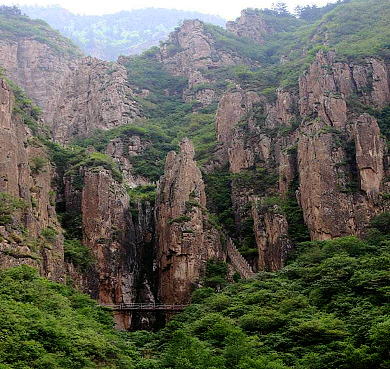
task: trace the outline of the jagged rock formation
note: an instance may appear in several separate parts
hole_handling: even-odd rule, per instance
[[[55,140],[64,143],[75,137],[83,137],[97,130],[106,130],[121,125],[130,123],[141,114],[139,105],[134,101],[133,94],[127,83],[126,70],[119,64],[106,62],[91,57],[81,58],[82,54],[75,48],[74,54],[67,51],[69,46],[60,40],[55,40],[55,46],[30,38],[22,38],[14,40],[0,40],[0,65],[7,77],[22,88],[33,101],[43,109],[43,117],[46,124],[52,126]]]
[[[214,101],[218,95],[218,91],[211,87],[213,81],[205,75],[205,71],[223,66],[227,66],[243,64],[250,64],[251,60],[233,53],[229,53],[214,46],[215,40],[207,30],[204,24],[198,20],[186,20],[180,28],[171,34],[167,42],[161,46],[159,58],[170,73],[176,76],[184,76],[188,77],[188,88],[184,92],[184,101],[196,100],[206,105]]]
[[[257,43],[262,44],[264,43],[266,36],[272,33],[273,29],[268,25],[266,21],[256,14],[254,14],[247,10],[243,10],[240,17],[235,21],[231,21],[227,22],[226,26],[227,30],[237,36],[242,36],[250,38]]]
[[[238,227],[243,222],[246,204],[251,204],[256,242],[259,252],[259,268],[279,269],[291,245],[288,239],[288,221],[277,203],[271,204],[275,195],[285,198],[294,181],[297,199],[303,211],[304,218],[313,239],[327,239],[351,234],[358,235],[363,233],[372,217],[389,207],[379,194],[389,187],[386,178],[388,172],[386,144],[381,136],[375,117],[355,112],[354,104],[368,104],[382,108],[389,102],[389,76],[388,67],[382,60],[370,58],[365,64],[348,64],[337,61],[337,57],[333,52],[326,53],[320,51],[308,71],[301,76],[299,82],[299,96],[292,91],[277,90],[277,100],[270,104],[250,90],[246,91],[235,90],[227,93],[221,100],[218,109],[216,126],[218,139],[223,145],[216,155],[221,163],[228,162],[231,173],[246,173],[253,165],[279,175],[278,182],[270,186],[262,193],[251,190],[257,184],[237,188],[233,180],[233,203]],[[249,118],[240,123],[249,112]],[[295,122],[303,121],[298,128]]]
[[[113,158],[116,163],[117,163],[127,185],[133,188],[139,186],[152,184],[148,179],[134,173],[133,166],[129,159],[141,155],[145,149],[151,146],[151,143],[137,135],[132,135],[126,139],[120,138],[116,138],[110,141],[105,151],[107,155]]]
[[[50,185],[56,173],[49,161],[43,145],[34,137],[18,115],[13,115],[14,99],[12,92],[4,80],[0,78],[0,194],[13,196],[8,201],[6,197],[1,198],[1,206],[2,224],[0,228],[0,267],[4,268],[24,264],[35,266],[42,275],[59,282],[65,282],[64,258],[63,253],[63,239],[61,228],[57,220],[54,201],[54,193]],[[23,203],[19,210],[12,211],[12,206],[8,208],[7,204],[15,199],[21,199]],[[5,219],[9,215],[13,219]]]
[[[312,50],[309,68],[303,73],[293,71],[294,80],[275,88],[279,70],[266,81],[258,81],[261,56],[251,59],[244,51],[236,52],[231,47],[243,35],[248,45],[258,48],[247,37],[262,45],[273,31],[260,16],[244,11],[239,21],[228,24],[228,28],[236,37],[195,20],[184,22],[159,49],[147,57],[158,59],[170,75],[188,77],[188,86],[183,93],[184,107],[178,106],[180,99],[168,94],[182,92],[182,78],[176,92],[163,88],[157,83],[150,92],[133,81],[127,81],[126,61],[112,64],[88,57],[81,59],[52,55],[53,50],[32,40],[21,40],[17,47],[1,40],[3,52],[0,58],[9,75],[22,85],[45,110],[44,118],[52,127],[54,139],[62,144],[92,136],[96,130],[105,130],[133,123],[143,115],[141,104],[153,111],[154,127],[126,127],[120,134],[104,137],[105,143],[85,149],[86,160],[80,159],[77,167],[70,158],[56,180],[62,184],[57,197],[70,215],[81,215],[82,241],[94,257],[96,263],[86,272],[63,262],[62,235],[50,197],[50,184],[54,173],[41,143],[12,112],[12,96],[4,82],[1,91],[0,117],[3,134],[0,138],[0,190],[27,202],[25,210],[15,214],[15,224],[25,226],[31,236],[43,242],[36,251],[25,243],[20,230],[13,235],[10,227],[0,226],[1,262],[4,266],[27,262],[40,268],[42,274],[61,281],[65,269],[79,288],[87,291],[102,303],[141,302],[188,303],[193,289],[199,285],[209,259],[227,260],[245,277],[253,276],[249,263],[256,270],[276,270],[284,266],[285,259],[296,242],[312,239],[322,240],[347,235],[363,235],[374,216],[389,209],[390,169],[387,144],[381,133],[374,109],[381,110],[390,103],[389,63],[375,56],[354,62],[342,60],[336,53]],[[215,170],[222,172],[229,188],[227,205],[221,211],[228,219],[226,230],[246,254],[247,261],[240,255],[231,240],[209,216],[202,173],[196,166],[194,146],[186,139],[180,143],[180,153],[171,152],[166,159],[165,171],[158,184],[156,206],[151,198],[142,202],[142,185],[155,191],[147,172],[148,168],[156,169],[168,149],[176,144],[176,138],[185,136],[179,131],[177,120],[203,132],[197,138],[208,161],[204,168],[208,176]],[[160,122],[155,109],[158,92],[166,98],[161,105],[165,115]],[[120,327],[128,328],[133,317],[119,314],[116,321]],[[217,101],[215,128],[218,145],[214,151],[214,137],[212,112]],[[306,60],[306,50],[293,50],[296,60]],[[43,62],[29,47],[36,47],[47,58]],[[14,48],[34,67],[29,68],[15,54]],[[130,83],[139,91],[136,102]],[[137,156],[143,159],[141,166],[136,167]],[[274,72],[272,63],[264,67]],[[49,68],[47,59],[57,65]],[[138,190],[139,198],[130,198]],[[170,123],[170,109],[174,122]],[[33,82],[40,86],[34,90]]]
[[[119,126],[131,123],[142,114],[139,106],[134,100],[132,91],[128,85],[125,68],[117,63],[110,63],[89,57],[80,60],[72,71],[67,75],[59,93],[53,97],[47,110],[46,119],[53,127],[53,134],[56,141],[65,143],[72,139],[79,137],[84,138],[99,130],[107,130]]]
[[[166,161],[164,174],[159,182],[156,204],[156,230],[158,246],[159,290],[160,300],[165,303],[187,303],[190,299],[191,293],[205,273],[206,261],[213,258],[222,260],[226,258],[220,234],[210,223],[205,209],[206,199],[203,182],[200,170],[196,167],[194,147],[188,139],[184,139],[180,145],[180,153],[170,152]]]
[[[64,44],[59,40],[55,40],[56,47],[41,42],[31,37],[24,37],[10,40],[4,39],[0,40],[0,64],[8,78],[21,87],[31,99],[47,113],[52,97],[58,95],[65,80],[68,73],[76,66],[78,57],[82,56],[80,51],[78,55],[76,48],[74,54],[58,51],[68,46]]]

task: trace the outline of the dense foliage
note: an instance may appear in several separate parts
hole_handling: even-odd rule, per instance
[[[374,222],[370,242],[366,242],[353,237],[323,241],[308,242],[301,244],[292,263],[282,271],[274,273],[261,272],[253,281],[240,281],[226,287],[222,292],[216,293],[208,286],[196,291],[193,304],[168,324],[166,328],[154,335],[149,334],[147,342],[140,340],[141,332],[130,336],[138,344],[140,351],[148,349],[148,355],[158,359],[160,364],[155,368],[260,368],[387,368],[390,364],[388,345],[390,334],[388,315],[390,311],[389,289],[390,285],[389,269],[390,263],[389,234],[389,216],[384,216],[378,221]]]
[[[63,8],[55,5],[46,7],[38,6],[22,6],[22,11],[32,18],[42,19],[49,23],[54,29],[58,29],[61,33],[75,42],[86,54],[113,61],[117,59],[120,54],[126,55],[139,53],[153,46],[158,45],[159,41],[166,39],[178,24],[185,19],[198,19],[223,26],[226,21],[218,16],[180,10],[147,8],[148,9],[135,9],[131,11],[123,11],[112,14],[98,15],[88,15],[74,14]]]
[[[35,270],[26,266],[0,272],[0,367],[5,369],[52,368],[132,368],[131,345],[123,341],[119,335],[113,332],[113,322],[110,312],[97,306],[96,302],[86,296],[63,285],[53,283],[39,277]]]
[[[388,345],[390,338],[390,306],[389,293],[390,283],[389,214],[385,213],[373,221],[367,242],[354,237],[301,243],[292,262],[282,271],[273,273],[261,272],[252,280],[240,280],[226,286],[226,265],[210,261],[203,288],[194,293],[192,305],[172,320],[160,332],[113,333],[111,317],[87,297],[64,286],[39,278],[33,269],[25,267],[0,272],[1,325],[0,364],[5,368],[91,368],[95,367],[128,368],[190,368],[194,369],[261,368],[387,368],[390,364]]]

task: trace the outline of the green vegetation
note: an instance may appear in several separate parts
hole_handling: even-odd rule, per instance
[[[106,161],[105,165],[106,169],[112,169],[116,179],[120,180],[119,175],[116,171],[117,166],[103,154],[110,140],[115,138],[119,138],[125,143],[124,147],[132,146],[133,136],[139,136],[141,139],[142,150],[134,156],[125,151],[124,154],[133,166],[133,173],[148,178],[153,181],[157,181],[163,173],[163,169],[167,153],[173,149],[177,148],[177,144],[172,143],[172,137],[160,126],[152,121],[140,121],[137,123],[123,126],[106,131],[95,132],[92,136],[84,140],[78,140],[75,142],[78,146],[83,147],[92,146],[99,151],[95,156],[99,156]],[[96,160],[91,161],[89,158],[87,161],[94,166],[96,165]]]
[[[301,242],[308,241],[310,240],[310,234],[307,226],[305,223],[303,216],[303,212],[301,208],[298,203],[296,196],[296,190],[298,190],[299,180],[297,176],[296,176],[289,186],[289,189],[286,195],[286,199],[281,203],[281,208],[286,217],[288,224],[288,235],[290,239],[295,245]]]
[[[178,223],[178,224],[187,222],[191,220],[191,218],[187,216],[183,216],[179,217],[176,218],[172,219],[171,219],[168,221],[168,225],[170,225],[174,223]]]
[[[203,287],[194,292],[191,306],[171,320],[165,328],[156,333],[149,332],[115,333],[112,329],[112,319],[107,311],[96,306],[95,302],[80,293],[38,277],[34,270],[25,266],[0,272],[1,327],[0,364],[5,368],[39,368],[46,367],[89,368],[100,367],[140,369],[187,368],[203,369],[296,368],[386,368],[390,363],[390,356],[388,351],[390,302],[389,297],[390,240],[389,213],[384,213],[372,222],[372,228],[366,242],[353,237],[325,241],[303,242],[297,249],[294,257],[283,271],[271,273],[261,272],[252,280],[226,284],[226,264],[209,260]]]
[[[374,113],[374,116],[377,118],[379,127],[381,132],[385,137],[388,143],[389,146],[390,142],[390,105],[389,105],[383,109],[379,112]]]
[[[21,37],[28,37],[47,45],[57,52],[64,54],[70,54],[74,56],[81,56],[80,50],[69,40],[62,36],[59,32],[54,30],[45,22],[41,20],[31,20],[26,16],[21,14],[20,10],[14,7],[2,6],[0,10],[0,28],[2,32],[0,34],[0,39],[5,40],[16,40]]]
[[[12,222],[12,217],[16,211],[25,209],[27,206],[26,202],[21,199],[14,196],[10,194],[5,192],[0,192],[0,225],[4,226]]]
[[[77,239],[65,239],[64,244],[64,255],[66,261],[71,263],[82,271],[84,272],[88,270],[91,265],[93,265],[94,261],[91,255],[90,251],[87,247],[83,245],[81,241]]]
[[[121,54],[126,55],[139,53],[153,46],[157,46],[161,40],[166,39],[176,26],[185,19],[198,19],[223,26],[226,20],[216,16],[193,12],[170,9],[147,8],[102,15],[88,15],[74,14],[56,5],[52,6],[22,6],[22,11],[27,13],[32,18],[42,19],[49,23],[54,29],[58,29],[62,34],[71,39],[83,50],[86,55],[92,55],[106,60],[115,61]]]
[[[33,174],[36,175],[40,174],[40,173],[45,171],[44,167],[48,164],[48,160],[46,158],[42,157],[33,157],[31,160],[31,162],[30,167]]]
[[[198,289],[193,296],[193,304],[167,324],[166,328],[155,334],[149,336],[147,342],[141,340],[141,331],[129,336],[138,341],[136,345],[141,352],[149,348],[149,356],[159,361],[159,368],[249,368],[362,368],[386,368],[390,362],[387,342],[390,336],[388,316],[390,307],[388,292],[390,281],[388,273],[390,262],[388,235],[380,233],[383,238],[379,244],[373,245],[369,242],[350,237],[325,241],[306,242],[301,244],[294,260],[284,270],[274,273],[259,273],[253,281],[241,281],[228,285],[221,293],[208,286]],[[385,230],[389,232],[388,215]]]
[[[111,171],[113,179],[122,183],[123,177],[117,166],[117,165],[111,157],[105,154],[98,152],[93,152],[73,166],[71,170],[66,173],[67,175],[78,174],[80,167],[91,168],[95,168],[102,167],[106,169]]]
[[[232,207],[232,201],[231,197],[232,193],[232,176],[229,172],[227,167],[222,169],[213,171],[212,173],[205,173],[203,177],[205,182],[205,188],[207,199],[207,205],[210,212],[217,214],[217,222],[223,225],[224,228],[230,236],[234,236],[236,231],[235,226],[234,213]]]
[[[111,314],[105,309],[101,308],[90,298],[63,285],[53,283],[39,277],[35,270],[27,266],[23,266],[18,268],[0,271],[0,334],[2,338],[0,348],[0,367],[5,368],[116,368],[134,368],[133,361],[137,362],[133,346],[121,338],[120,334],[114,333],[112,329],[113,325]]]
[[[155,203],[156,195],[156,185],[146,185],[133,188],[127,187],[127,192],[130,197],[130,210],[134,216],[138,217],[139,209],[139,204],[144,205],[148,202],[152,207]]]

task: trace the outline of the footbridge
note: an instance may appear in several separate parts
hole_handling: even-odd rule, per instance
[[[183,309],[189,305],[185,304],[166,304],[144,303],[120,303],[118,304],[101,304],[101,306],[109,308],[115,311],[131,311],[140,312],[138,311],[147,312],[153,312],[157,311],[168,312],[178,312],[183,311]]]

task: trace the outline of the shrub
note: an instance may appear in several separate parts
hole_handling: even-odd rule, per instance
[[[4,192],[0,193],[0,225],[5,225],[11,222],[12,220],[12,216],[14,215],[15,211],[24,209],[28,206],[27,205],[25,201],[12,195],[8,193]]]

